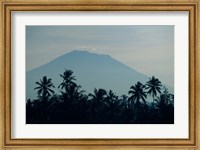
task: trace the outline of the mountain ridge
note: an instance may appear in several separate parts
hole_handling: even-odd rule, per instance
[[[44,66],[47,64],[51,63],[57,60],[57,59],[61,59],[62,58],[66,56],[64,55],[67,55],[75,53],[85,53],[92,54],[96,55],[103,56],[114,59],[116,61],[121,64],[122,64],[127,67],[131,69],[134,69],[132,68],[126,64],[125,64],[114,58],[109,55],[105,54],[101,54],[95,53],[85,50],[73,50],[71,51],[66,53],[48,62],[42,65],[27,71],[28,72],[34,71],[34,70]],[[134,70],[136,71],[139,73],[144,74],[140,72],[139,72],[140,71]]]
[[[139,72],[125,64],[124,64],[108,55],[92,53],[87,51],[73,50],[41,66],[31,70],[26,73],[26,82],[27,90],[26,92],[27,98],[36,98],[36,92],[33,90],[35,86],[35,82],[40,80],[45,74],[48,78],[52,78],[52,82],[53,82],[56,88],[62,81],[59,75],[63,73],[65,69],[72,70],[76,79],[76,82],[81,85],[83,90],[85,90],[89,93],[93,92],[94,88],[103,88],[107,90],[112,89],[117,95],[128,94],[128,91],[131,85],[133,85],[138,81],[145,84],[149,77]],[[55,90],[57,94],[60,90]]]

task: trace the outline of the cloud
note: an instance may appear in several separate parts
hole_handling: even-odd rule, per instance
[[[89,51],[93,51],[98,52],[98,49],[93,45],[87,45],[83,46],[73,47],[72,50],[78,50]]]

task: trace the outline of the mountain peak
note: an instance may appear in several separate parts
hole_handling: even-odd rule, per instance
[[[86,50],[80,50],[74,49],[76,50],[73,50],[65,54],[74,53],[90,53]]]
[[[74,50],[67,53],[57,58],[46,64],[27,72],[26,79],[26,86],[28,87],[26,92],[27,98],[33,98],[37,96],[33,90],[35,87],[35,82],[41,79],[45,75],[52,79],[52,80],[56,88],[62,82],[62,78],[60,78],[59,74],[62,74],[65,68],[72,70],[73,74],[76,78],[76,83],[81,86],[86,92],[91,93],[93,92],[94,88],[102,88],[106,90],[110,90],[111,89],[119,95],[126,94],[128,93],[130,87],[139,81],[144,84],[149,78],[145,75],[140,73],[126,65],[108,55],[95,53],[90,51],[84,50]],[[57,88],[58,94],[60,92]]]
[[[73,50],[67,53],[66,54],[66,55],[71,54],[79,54],[84,55],[82,54],[92,55],[101,56],[108,57],[112,57],[110,55],[104,54],[95,53],[90,51],[84,50]]]

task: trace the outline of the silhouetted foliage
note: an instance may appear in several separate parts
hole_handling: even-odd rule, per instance
[[[54,89],[54,86],[52,82],[50,81],[53,80],[49,78],[49,79],[45,76],[39,81],[41,82],[35,82],[38,86],[33,90],[37,90],[38,97],[42,98],[43,100],[47,100],[48,97],[52,95],[50,94],[54,94],[54,92],[51,88],[53,87]]]
[[[161,93],[161,89],[162,85],[160,81],[158,80],[160,79],[158,79],[153,76],[152,75],[152,79],[151,77],[148,82],[146,84],[146,89],[148,90],[147,93],[151,95],[152,95],[153,99],[153,104],[154,102],[154,97],[157,96],[157,93]]]
[[[131,97],[130,95],[129,100],[132,101],[130,102],[134,104],[134,102],[135,102],[137,106],[140,102],[140,98],[143,102],[144,103],[146,103],[146,99],[145,101],[146,96],[146,92],[144,90],[145,87],[142,83],[138,82],[134,85],[136,86],[131,86],[130,89],[129,94],[131,94]]]
[[[38,99],[32,100],[28,99],[26,103],[26,123],[29,124],[174,124],[174,95],[169,93],[166,87],[162,86],[162,84],[158,79],[153,76],[145,85],[139,82],[132,86],[128,92],[129,96],[125,94],[118,96],[111,90],[107,91],[104,89],[97,89],[95,88],[93,93],[87,94],[83,89],[82,91],[81,86],[75,83],[76,80],[72,70],[67,70],[65,69],[64,73],[59,75],[63,80],[58,87],[61,93],[57,94],[51,89],[55,87],[54,86],[51,79],[44,76],[39,82],[35,82],[37,86],[35,89],[38,95]],[[147,93],[153,97],[153,102],[149,103],[147,100]]]
[[[76,83],[72,82],[76,80],[74,75],[73,77],[72,75],[73,73],[74,72],[70,70],[66,70],[66,68],[63,74],[59,74],[61,75],[59,76],[63,78],[63,82],[57,87],[60,88],[61,86],[61,89],[65,89],[66,93],[68,89],[73,86],[76,86]]]

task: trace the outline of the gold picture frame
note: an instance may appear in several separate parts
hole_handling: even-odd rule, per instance
[[[200,110],[199,101],[200,96],[199,87],[200,71],[199,67],[200,57],[200,47],[199,49],[200,41],[200,23],[199,19],[200,5],[200,0],[175,0],[173,1],[167,0],[96,0],[92,1],[88,0],[60,0],[56,1],[52,0],[41,0],[40,2],[36,0],[1,0],[1,33],[1,48],[0,54],[1,62],[0,60],[1,71],[0,75],[1,83],[0,89],[1,87],[0,120],[0,137],[1,141],[0,145],[0,149],[6,149],[10,150],[19,149],[89,149],[139,149],[137,150],[146,149],[165,149],[196,150],[200,149],[200,123]],[[12,74],[11,65],[11,12],[14,11],[86,11],[189,11],[189,139],[83,139],[41,139],[11,139],[11,89],[11,72]]]

